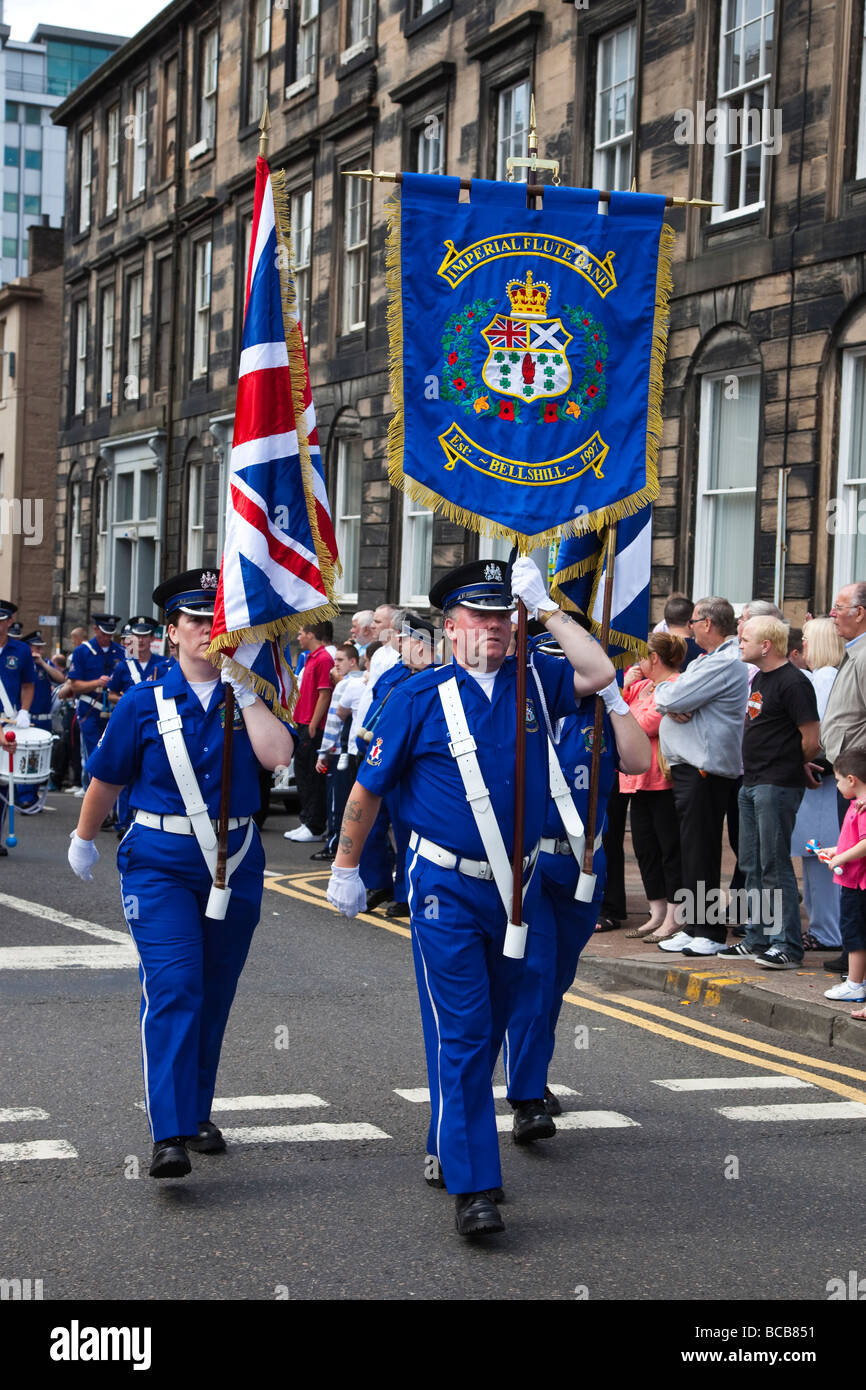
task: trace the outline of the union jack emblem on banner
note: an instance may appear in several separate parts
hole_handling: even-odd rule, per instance
[[[291,273],[287,241],[288,211],[283,175],[272,175],[261,155],[257,162],[255,198],[229,482],[225,543],[209,655],[230,657],[233,674],[255,689],[283,718],[288,718],[294,695],[294,680],[283,653],[288,637],[305,622],[322,620],[337,611],[332,586],[337,550],[326,490],[305,350]]]

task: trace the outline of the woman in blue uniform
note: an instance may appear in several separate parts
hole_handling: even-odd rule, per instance
[[[178,649],[178,662],[160,679],[135,685],[119,703],[88,765],[90,782],[69,850],[69,863],[78,876],[88,881],[99,855],[92,841],[122,787],[129,785],[133,822],[117,853],[124,913],[139,955],[142,992],[140,1033],[146,1108],[154,1143],[150,1175],[157,1178],[182,1176],[191,1171],[187,1148],[206,1153],[222,1152],[226,1145],[210,1114],[222,1040],[237,983],[259,918],[265,858],[252,816],[258,808],[257,758],[269,768],[290,762],[295,744],[290,730],[251,691],[236,684],[228,842],[228,905],[211,906],[216,827],[220,804],[226,674],[220,677],[207,657],[217,583],[216,573],[195,569],[162,584],[153,593],[153,602],[165,609],[168,636]]]

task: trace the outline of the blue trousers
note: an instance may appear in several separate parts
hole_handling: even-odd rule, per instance
[[[422,1020],[431,1102],[431,1117],[426,1150],[438,1157],[449,1193],[456,1194],[481,1191],[501,1185],[501,1170],[491,1078],[498,1049],[520,982],[524,962],[505,958],[502,952],[507,917],[494,883],[469,879],[453,870],[444,870],[411,852],[407,864],[408,901],[411,913],[412,941]]]
[[[740,833],[739,862],[745,874],[747,892],[761,896],[752,905],[751,917],[758,916],[758,921],[750,920],[745,939],[750,949],[763,951],[774,944],[798,962],[804,957],[798,887],[791,857],[792,834],[804,789],[763,784],[741,787],[739,793]]]
[[[223,1037],[235,991],[259,917],[263,884],[264,854],[255,828],[249,851],[230,879],[231,894],[226,919],[220,922],[205,915],[211,880],[195,838],[170,834],[133,824],[117,850],[124,914],[139,955],[141,988],[140,1033],[146,1110],[154,1141],[170,1137],[196,1135],[199,1123],[209,1119]],[[229,833],[228,855],[238,850],[246,832],[244,827]]]
[[[605,890],[605,857],[600,849],[595,856],[596,887],[593,902],[586,904],[573,899],[580,870],[572,856],[540,854],[536,875],[540,885],[529,920],[525,968],[505,1034],[504,1061],[509,1101],[542,1099],[555,1046],[556,1029],[565,991],[572,985],[580,953],[593,933]]]

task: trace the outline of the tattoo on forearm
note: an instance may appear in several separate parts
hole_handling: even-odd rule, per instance
[[[362,810],[358,802],[351,798],[347,803],[344,812],[344,821],[357,822],[361,820],[362,814]]]
[[[351,836],[343,832],[341,832],[339,839],[339,848],[343,851],[348,853],[351,852],[354,847],[354,842]]]

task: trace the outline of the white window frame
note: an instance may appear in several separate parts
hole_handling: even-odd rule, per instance
[[[413,127],[411,132],[413,168],[415,172],[427,174],[444,174],[445,142],[445,109],[436,108],[427,113],[424,118]],[[435,128],[429,119],[430,115],[435,117],[437,124]],[[434,128],[438,131],[435,138],[429,134]],[[433,157],[434,146],[437,152],[435,162]]]
[[[712,443],[711,432],[713,413],[713,391],[717,382],[721,387],[733,377],[740,383],[746,378],[756,377],[760,380],[760,368],[752,367],[705,374],[701,379],[701,387],[694,551],[694,573],[692,591],[696,596],[712,594],[712,543],[714,519],[713,510],[715,496],[752,495],[756,513],[759,505],[758,487],[760,412],[760,396],[758,412],[758,431],[755,450],[755,485],[751,487],[709,489],[707,485],[710,469]],[[744,599],[730,599],[736,604],[748,601],[753,589],[755,557],[753,547],[752,556],[752,571],[749,577],[748,592]]]
[[[348,31],[348,45],[347,52],[354,50],[362,51],[366,47],[371,46],[375,11],[375,0],[349,0]]]
[[[341,314],[341,333],[346,334],[365,327],[367,309],[369,233],[371,200],[369,182],[359,179],[346,179],[344,191],[345,200],[343,222],[343,288]]]
[[[106,134],[107,158],[105,196],[105,215],[108,216],[116,212],[118,205],[119,183],[119,136],[120,114],[119,106],[115,106],[107,113]]]
[[[259,124],[269,95],[269,84],[271,29],[271,0],[253,0],[249,106],[248,111],[248,120],[250,124]]]
[[[101,307],[101,350],[100,373],[100,407],[112,405],[113,395],[114,353],[114,335],[116,304],[115,287],[107,286],[102,290]]]
[[[757,100],[760,109],[768,110],[773,72],[772,63],[756,77],[747,81],[742,80],[728,88],[725,84],[726,59],[735,35],[740,34],[742,64],[742,42],[746,25],[742,22],[728,30],[724,28],[729,5],[743,4],[743,0],[721,0],[719,15],[719,48],[716,105],[717,116],[713,166],[713,202],[719,205],[711,209],[711,220],[715,223],[759,211],[765,205],[768,152],[761,144],[762,125],[758,141],[748,140],[750,123],[746,118]],[[730,208],[726,203],[727,161],[732,157],[740,159],[739,197],[745,199],[745,152],[757,144],[761,148],[759,197],[754,203],[739,202]],[[761,23],[761,58],[763,67],[767,46],[765,40],[768,18],[771,22],[773,36],[769,50],[774,56],[776,51],[776,29],[775,0],[762,0]],[[729,113],[739,106],[743,106],[740,120],[738,145],[729,144]],[[746,103],[749,107],[749,113],[744,112]],[[736,149],[740,155],[731,154]]]
[[[148,89],[145,81],[134,88],[133,151],[132,198],[136,198],[146,191],[147,143],[147,103]]]
[[[292,192],[290,199],[290,220],[292,256],[293,260],[298,313],[305,340],[309,340],[309,317],[311,302],[313,208],[313,195],[312,184]]]
[[[853,572],[854,543],[862,516],[858,509],[859,501],[866,501],[866,476],[852,475],[850,470],[853,448],[854,394],[857,370],[861,362],[866,368],[866,344],[845,350],[842,355],[839,427],[839,447],[836,494],[837,506],[833,556],[834,594],[847,584],[859,582],[860,577]],[[866,388],[860,410],[866,412]],[[862,384],[866,387],[866,372]]]
[[[594,187],[623,191],[630,189],[632,174],[636,70],[636,26],[633,21],[609,31],[599,37],[597,50],[593,180]],[[620,134],[610,134],[606,140],[599,139],[604,108],[607,102],[613,128],[618,88],[626,88],[626,99],[630,94],[631,117],[627,130]],[[615,81],[615,56],[618,38],[626,33],[629,37],[629,71],[624,81]],[[609,88],[602,85],[604,66],[604,49],[607,44],[611,49],[611,80]],[[611,152],[614,156],[615,174],[612,180],[608,177],[605,167]]]
[[[855,176],[858,180],[866,178],[866,4],[863,4],[863,23],[861,27],[861,62],[856,163]]]
[[[125,377],[123,397],[124,401],[139,399],[141,394],[141,330],[142,308],[143,273],[139,271],[128,277],[126,284],[127,308]],[[129,394],[130,383],[133,378],[135,383],[134,395]]]
[[[83,415],[86,408],[86,392],[88,333],[88,303],[87,299],[76,302],[75,327],[76,342],[75,355],[74,415]]]
[[[105,593],[106,585],[108,538],[109,478],[104,473],[96,478],[95,497],[95,517],[94,522],[96,535],[94,586],[96,592]]]
[[[418,540],[418,524],[422,519],[435,518],[435,512],[412,500],[406,492],[403,498],[400,588],[400,604],[412,607],[428,606],[429,602],[430,573],[432,566],[433,525],[429,529],[429,558],[426,589],[421,592],[413,592],[411,583]]]
[[[199,138],[209,150],[215,147],[217,105],[219,46],[219,26],[214,26],[203,35],[201,41],[201,63],[202,81],[199,114]]]
[[[93,131],[92,126],[84,130],[81,135],[79,173],[79,209],[78,230],[81,234],[89,229],[91,222],[92,149],[93,139]]]
[[[195,243],[194,250],[194,317],[193,340],[193,379],[207,376],[209,368],[209,346],[212,272],[212,238],[208,237]]]
[[[81,513],[82,485],[81,480],[72,480],[69,485],[70,531],[68,589],[69,593],[78,593],[80,589],[80,578],[82,551]]]
[[[309,78],[313,83],[317,77],[319,0],[300,0],[299,10],[295,76],[298,81]]]
[[[347,538],[351,532],[357,531],[358,572],[360,557],[361,512],[348,514],[344,510],[346,498],[347,471],[352,449],[357,448],[360,462],[363,497],[363,443],[360,435],[338,440],[336,503],[334,517],[337,546],[341,558],[349,554]],[[358,588],[359,572],[350,577],[345,559],[341,583],[345,584],[347,580],[353,577],[355,582],[355,590],[342,589],[338,595],[342,603],[356,603],[358,599]]]
[[[497,91],[496,152],[496,179],[503,180],[508,178],[507,157],[527,157],[528,151],[529,114],[531,89],[529,76]],[[525,88],[525,126],[518,128],[514,125],[515,95]],[[527,169],[514,170],[514,182],[526,181]]]
[[[139,595],[141,542],[153,542],[154,577],[160,573],[160,554],[161,548],[159,518],[161,514],[163,477],[150,451],[143,455],[139,451],[141,445],[130,445],[116,451],[110,496],[111,514],[109,525],[110,537],[110,571],[107,582],[106,604],[113,611],[146,611],[150,604],[145,594]],[[115,591],[118,582],[117,547],[120,542],[128,543],[132,549],[130,569],[130,592],[120,595]],[[132,515],[127,518],[114,519],[119,479],[133,474],[132,499]],[[141,515],[143,473],[155,474],[156,482],[154,508],[156,514],[145,519]],[[140,598],[142,607],[135,606]]]
[[[186,568],[191,569],[202,566],[204,557],[204,460],[195,460],[189,464],[187,486],[188,509],[187,514],[186,553]]]

